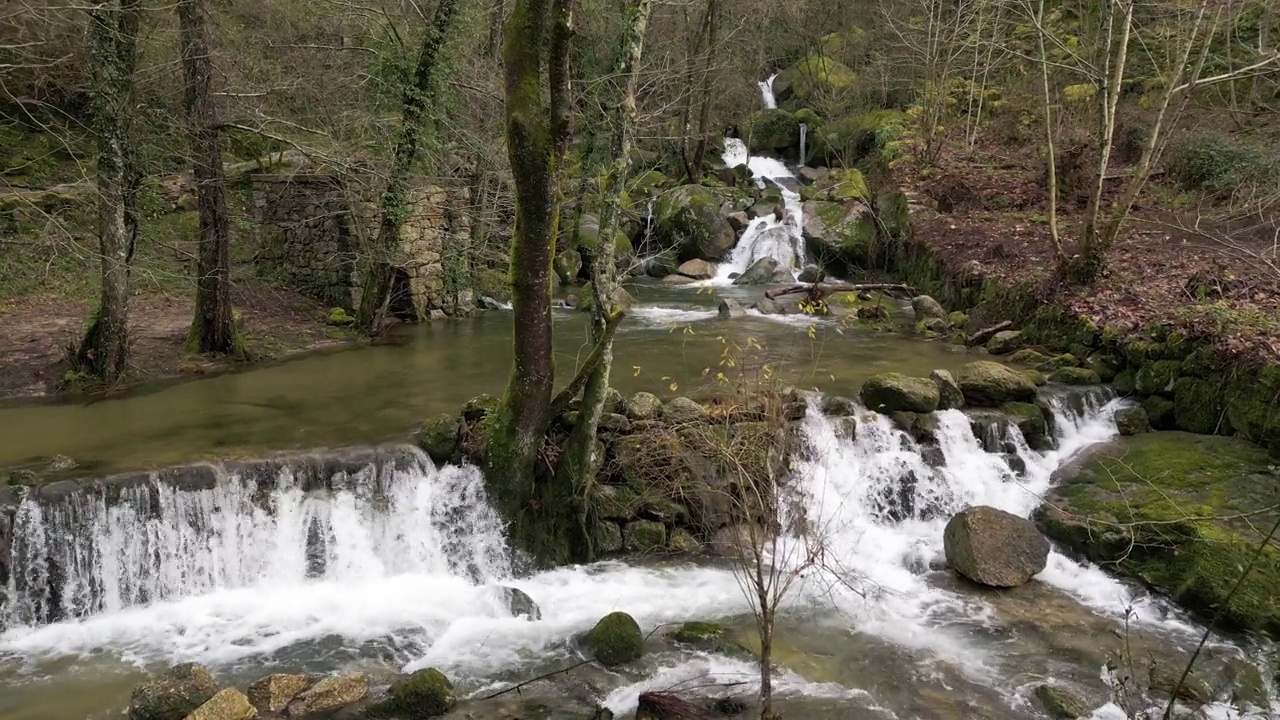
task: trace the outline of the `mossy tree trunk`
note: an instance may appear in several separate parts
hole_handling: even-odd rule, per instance
[[[180,0],[177,4],[184,83],[184,107],[189,128],[199,220],[199,247],[196,281],[196,307],[190,334],[191,349],[203,353],[243,355],[244,349],[236,330],[231,304],[229,247],[230,229],[226,200],[221,141],[213,93],[213,72],[209,34],[211,0]]]
[[[595,554],[590,529],[594,524],[589,516],[589,498],[602,461],[597,431],[609,387],[612,358],[612,333],[622,318],[622,310],[613,302],[619,287],[616,257],[616,238],[621,222],[622,211],[621,202],[630,168],[630,157],[637,116],[636,95],[638,82],[636,70],[642,56],[653,0],[635,0],[626,7],[627,20],[614,75],[621,81],[616,100],[615,123],[611,145],[613,160],[603,186],[599,241],[592,260],[592,338],[597,350],[592,356],[596,363],[581,368],[587,375],[578,423],[574,426],[556,472],[556,484],[572,495],[579,510],[580,539],[574,553],[574,560],[590,560]]]
[[[128,325],[131,265],[136,242],[138,219],[136,201],[140,179],[131,132],[139,18],[139,0],[108,0],[89,7],[89,44],[92,84],[93,127],[97,141],[96,187],[98,195],[98,230],[102,276],[100,304],[72,360],[75,370],[111,384],[120,380],[126,372],[128,355]]]
[[[357,319],[359,329],[369,335],[378,335],[385,326],[385,315],[390,297],[395,269],[394,262],[403,225],[411,213],[409,194],[413,169],[418,159],[427,114],[435,100],[435,74],[441,49],[444,44],[456,13],[457,0],[439,0],[431,22],[424,32],[419,48],[413,79],[404,89],[401,121],[387,184],[380,201],[381,216],[378,233],[372,246]]]
[[[504,46],[507,147],[515,184],[516,215],[511,252],[511,284],[514,328],[513,367],[504,395],[493,415],[486,419],[485,474],[491,497],[508,520],[512,540],[541,560],[558,560],[565,555],[563,528],[577,517],[536,466],[551,417],[554,376],[551,306],[552,259],[559,215],[559,177],[569,135],[569,49],[573,26],[572,0],[515,0],[506,24]]]

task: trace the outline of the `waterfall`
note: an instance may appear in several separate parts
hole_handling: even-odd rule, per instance
[[[805,261],[803,234],[803,214],[801,198],[793,188],[794,175],[782,161],[766,157],[750,155],[742,140],[726,137],[723,161],[729,168],[746,163],[758,187],[764,188],[769,183],[780,189],[784,205],[782,218],[770,217],[756,218],[746,227],[729,257],[718,266],[717,277],[710,282],[714,284],[726,284],[731,282],[730,274],[740,274],[758,259],[768,256],[778,260],[780,268],[791,271],[793,278]]]
[[[762,96],[763,105],[765,109],[775,109],[777,106],[773,90],[773,83],[777,76],[777,72],[764,81],[759,81],[758,83]]]
[[[799,153],[798,164],[801,166],[805,165],[807,160],[807,125],[802,122],[799,126]]]
[[[481,474],[474,467],[436,469],[426,457],[417,453],[408,467],[372,464],[334,484],[334,488],[308,491],[294,467],[281,467],[269,482],[260,484],[246,472],[223,472],[212,488],[192,490],[155,478],[108,493],[91,489],[50,501],[28,496],[15,511],[4,606],[0,607],[0,628],[86,618],[146,604],[269,583],[301,583],[310,578],[352,583],[371,577],[410,572],[463,578],[479,584],[510,575],[501,522],[486,501]]]

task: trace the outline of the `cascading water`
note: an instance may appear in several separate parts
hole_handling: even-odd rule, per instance
[[[774,257],[778,262],[779,268],[792,272],[792,278],[804,263],[803,212],[799,193],[791,188],[795,176],[782,161],[770,158],[750,155],[744,142],[735,138],[726,138],[723,160],[728,167],[746,164],[757,185],[762,188],[770,184],[777,186],[780,190],[784,205],[782,218],[771,216],[756,218],[746,227],[729,257],[717,267],[717,276],[709,283],[716,284],[732,283],[732,275],[741,274],[755,262],[764,257]]]
[[[766,80],[757,82],[761,92],[763,105],[765,109],[776,109],[777,105],[773,90],[773,83],[777,76],[776,72]]]
[[[806,163],[807,157],[807,136],[808,126],[804,123],[799,124],[799,155],[797,161],[798,164],[803,165]]]

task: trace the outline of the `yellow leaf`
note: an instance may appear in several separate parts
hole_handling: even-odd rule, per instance
[[[633,366],[633,377],[637,377],[640,375],[641,371],[641,367],[639,366]]]
[[[671,392],[674,392],[678,390],[678,383],[674,382],[669,383],[669,388]]]

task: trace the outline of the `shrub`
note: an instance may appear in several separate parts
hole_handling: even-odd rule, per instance
[[[1215,134],[1204,134],[1189,137],[1174,147],[1170,157],[1169,168],[1175,178],[1187,188],[1217,194],[1231,194],[1241,189],[1262,186],[1272,187],[1280,181],[1280,158],[1271,149]]]

